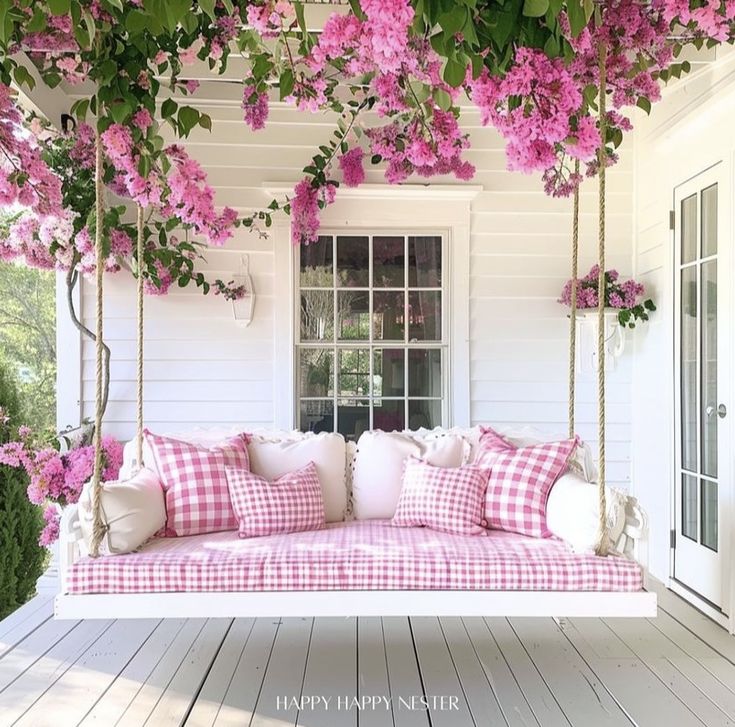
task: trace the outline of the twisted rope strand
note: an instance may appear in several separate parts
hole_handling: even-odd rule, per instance
[[[96,389],[94,443],[94,470],[91,495],[93,518],[93,526],[90,550],[92,557],[99,556],[99,548],[107,530],[102,511],[101,496],[101,480],[103,460],[102,443],[103,391],[103,359],[104,355],[103,338],[103,277],[104,271],[103,226],[104,198],[102,142],[98,126],[95,141],[95,237],[96,265]]]
[[[570,439],[575,437],[575,395],[576,373],[576,335],[577,301],[578,260],[579,238],[579,185],[574,189],[573,208],[572,243],[572,269],[571,278],[572,282],[571,295],[569,365],[568,417]],[[578,159],[575,163],[575,175],[579,176],[580,163]]]
[[[606,174],[606,94],[607,90],[606,63],[607,50],[606,43],[602,42],[599,48],[599,89],[600,93],[599,110],[599,121],[601,144],[598,154],[599,164],[599,182],[598,193],[599,215],[598,238],[598,262],[599,266],[598,289],[598,338],[597,342],[598,388],[598,432],[599,466],[598,484],[599,504],[598,542],[595,550],[597,555],[606,556],[609,551],[609,537],[607,527],[607,513],[605,485],[606,481],[605,464],[606,460],[605,443],[606,430],[605,391],[605,254],[606,228],[605,190]]]
[[[143,359],[144,349],[144,289],[142,272],[143,268],[144,224],[144,208],[138,204],[137,209],[137,264],[138,268],[137,289],[137,391],[136,400],[137,404],[136,417],[137,428],[136,433],[136,459],[138,471],[142,468],[143,452],[143,398],[144,378],[143,373],[144,363]]]

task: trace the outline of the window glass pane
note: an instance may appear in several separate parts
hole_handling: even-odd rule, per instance
[[[338,340],[368,340],[370,335],[369,292],[338,291]]]
[[[441,340],[441,326],[442,322],[441,309],[441,291],[410,291],[409,296],[409,341],[427,340],[436,341]]]
[[[339,396],[370,396],[370,351],[367,347],[360,349],[343,349],[339,351],[338,391]]]
[[[333,238],[321,235],[316,243],[300,246],[300,284],[301,288],[315,287],[328,288],[334,286],[333,265]]]
[[[303,431],[326,432],[330,432],[334,431],[334,405],[333,400],[309,400],[300,402],[300,417],[299,428]]]
[[[682,467],[691,471],[697,471],[697,360],[698,356],[697,323],[697,286],[696,267],[692,266],[681,270],[681,430]]]
[[[334,337],[334,302],[333,291],[302,291],[301,296],[301,341],[332,341]]]
[[[353,441],[357,440],[362,433],[370,428],[370,409],[368,400],[348,399],[340,399],[338,402],[338,432],[342,434],[346,439]]]
[[[693,195],[681,201],[681,262],[686,263],[694,260],[697,253],[697,229],[698,225],[697,216],[697,195]]]
[[[717,260],[712,260],[701,265],[701,367],[702,431],[701,472],[712,477],[717,477],[718,452],[717,435],[719,418],[717,414],[718,400],[717,377],[718,368],[717,349]]]
[[[410,349],[408,353],[409,379],[409,396],[416,397],[441,397],[442,393],[441,358],[441,351],[437,349]]]
[[[682,534],[686,537],[696,541],[698,539],[697,526],[697,478],[689,475],[682,475],[682,519],[681,528]]]
[[[702,256],[707,257],[717,253],[718,245],[718,186],[715,184],[701,191],[702,242]]]
[[[409,400],[408,407],[409,414],[408,429],[415,430],[424,427],[430,429],[442,425],[442,402],[439,400]]]
[[[701,480],[701,544],[715,551],[718,551],[718,485],[713,482],[705,480]]]
[[[409,265],[408,274],[409,287],[440,287],[442,272],[442,238],[435,236],[430,237],[409,237],[408,244]]]
[[[373,411],[373,428],[385,431],[401,430],[405,429],[405,400],[393,400],[384,399],[375,401]]]
[[[300,352],[300,397],[330,397],[334,395],[334,349],[327,349],[321,348],[302,348]]]
[[[374,349],[373,381],[373,397],[390,396],[404,396],[405,388],[405,353],[403,349]]]
[[[405,292],[377,291],[373,293],[373,339],[378,340],[388,340],[405,341]]]
[[[405,287],[405,237],[373,237],[373,286],[378,287]]]
[[[369,242],[367,237],[337,237],[337,272],[338,286],[345,287],[369,287]]]

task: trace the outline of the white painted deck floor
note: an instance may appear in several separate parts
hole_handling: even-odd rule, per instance
[[[552,619],[408,618],[53,621],[50,597],[39,596],[0,624],[0,724],[63,727],[74,725],[164,725],[280,727],[297,724],[306,727],[449,727],[638,725],[642,727],[671,727],[735,725],[735,639],[675,596],[662,591],[658,619],[573,619],[559,624]],[[359,711],[353,701],[392,695],[392,702],[379,701]],[[332,698],[328,706],[304,703],[300,710],[297,700],[308,697]],[[421,697],[430,697],[427,710],[421,703]]]

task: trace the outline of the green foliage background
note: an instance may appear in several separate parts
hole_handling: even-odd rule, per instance
[[[56,345],[55,276],[53,271],[43,271],[16,264],[0,262],[0,365],[18,389],[19,403],[12,425],[27,424],[38,431],[47,432],[55,431],[56,425],[55,401],[56,357]]]
[[[24,603],[34,594],[36,582],[42,574],[46,557],[46,550],[37,544],[42,527],[41,509],[30,503],[26,496],[27,477],[23,471],[0,465],[0,620]],[[11,421],[16,421],[21,410],[19,393],[13,378],[0,363],[0,406]],[[11,430],[0,422],[0,443],[5,443]]]

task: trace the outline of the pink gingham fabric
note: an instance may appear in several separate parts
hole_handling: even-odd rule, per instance
[[[427,527],[444,532],[462,535],[486,535],[486,522],[483,515],[484,503],[489,471],[478,466],[468,465],[457,467],[440,467],[431,465],[412,455],[405,462],[400,496],[392,523],[400,527]]]
[[[325,512],[321,486],[316,466],[312,461],[304,467],[270,482],[264,478],[245,470],[227,467],[226,472],[232,506],[239,523],[239,536],[243,538],[298,532],[320,528],[325,525]]]
[[[229,466],[249,470],[249,460],[247,448],[248,435],[243,434],[232,437],[214,446],[204,447],[168,437],[157,435],[145,429],[145,436],[154,458],[164,488],[167,518],[164,536],[171,537],[196,535],[238,528],[238,522],[233,510],[228,489],[225,468]]]
[[[80,558],[68,571],[68,593],[114,593],[385,590],[477,590],[638,591],[642,589],[642,573],[639,564],[619,556],[600,557],[590,554],[575,554],[563,540],[537,539],[500,531],[489,531],[488,537],[460,536],[423,528],[395,528],[388,519],[333,523],[320,530],[258,538],[240,539],[235,531],[181,538],[155,538],[138,552],[107,558]]]
[[[579,442],[578,438],[520,448],[516,448],[491,429],[486,429],[480,440],[475,465],[488,467],[490,471],[485,500],[485,516],[489,528],[504,530],[538,538],[547,538],[551,536],[546,524],[546,505],[549,493],[555,481],[565,470],[569,460]]]

